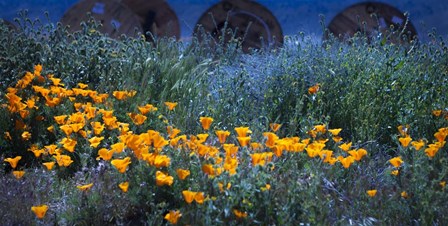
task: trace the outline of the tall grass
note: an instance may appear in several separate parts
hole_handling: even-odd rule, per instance
[[[144,37],[112,39],[98,32],[99,23],[87,21],[82,31],[72,34],[60,24],[46,25],[24,18],[18,31],[11,31],[0,24],[0,71],[1,75],[0,142],[0,161],[4,164],[0,172],[0,216],[4,224],[46,225],[50,224],[69,225],[126,225],[131,224],[154,225],[169,224],[164,218],[169,211],[178,210],[182,213],[180,224],[203,225],[273,225],[326,224],[445,225],[448,221],[443,211],[448,200],[445,184],[448,178],[446,139],[447,133],[448,49],[443,38],[429,33],[431,41],[427,43],[412,42],[407,45],[397,45],[378,40],[367,40],[361,35],[342,43],[333,39],[320,43],[303,34],[286,38],[285,46],[278,49],[254,51],[244,55],[236,42],[226,44],[210,40],[199,43],[196,36],[190,44],[168,39],[159,39],[152,43],[146,42]],[[43,65],[43,74],[61,78],[65,89],[70,90],[82,83],[89,84],[87,89],[109,94],[107,102],[90,103],[99,109],[111,110],[121,123],[119,129],[108,129],[100,135],[105,137],[98,148],[90,146],[91,134],[85,137],[78,133],[67,135],[78,140],[74,153],[63,152],[75,161],[69,166],[46,170],[41,163],[55,160],[53,154],[46,153],[37,158],[29,149],[34,145],[40,147],[61,141],[66,136],[54,121],[54,116],[83,112],[73,106],[77,101],[87,106],[90,97],[65,98],[58,106],[50,107],[41,96],[28,87],[17,92],[24,98],[39,96],[38,107],[30,109],[32,117],[23,117],[11,111],[6,95],[37,63]],[[149,141],[149,155],[143,158],[124,136],[158,134],[169,143],[178,137],[171,137],[168,125],[178,129],[187,137],[179,145],[168,143],[159,150]],[[109,160],[97,160],[100,148],[108,149],[123,138],[127,141],[125,151],[113,154],[113,159],[130,158],[132,162],[124,173],[119,173]],[[158,110],[147,114],[147,119],[139,126],[128,114],[138,112],[137,107],[152,103]],[[242,145],[234,130],[241,126],[249,126],[251,142],[260,142],[260,149]],[[366,150],[366,155],[346,167],[341,163],[353,155],[340,146],[352,142],[351,151]],[[226,142],[239,148],[234,154],[218,142],[217,130],[226,130],[231,133]],[[47,215],[39,221],[30,210],[32,206],[46,203],[50,207]],[[204,192],[205,197],[188,204],[182,194],[184,190]],[[157,170],[174,177],[173,185],[157,185]],[[115,90],[136,91],[136,95],[121,101],[112,95]],[[254,164],[254,153],[270,153],[274,156],[262,164]],[[403,137],[424,142],[421,149],[402,143]],[[170,164],[159,166],[150,158],[159,155],[169,158]],[[202,115],[214,118],[210,129],[205,129],[199,120]],[[21,155],[17,170],[3,160]],[[271,145],[265,132],[274,132],[278,137],[275,145]],[[177,169],[188,169],[191,173],[185,180],[177,175]],[[404,163],[394,167],[388,160],[400,156]],[[130,185],[127,192],[121,191],[117,184],[127,181]],[[105,113],[99,113],[88,122],[102,122]],[[16,179],[10,171],[25,170],[22,179]],[[325,149],[313,156],[317,143],[325,143]],[[171,111],[163,104],[168,101],[179,104]],[[80,191],[77,186],[94,183],[90,190]],[[32,131],[31,139],[22,138],[23,129]],[[271,123],[282,124],[278,132],[269,127]],[[22,120],[27,127],[17,129],[16,120]],[[56,132],[49,133],[46,128],[51,125],[56,125]],[[377,190],[376,196],[368,196],[367,190]],[[328,130],[342,128],[338,136]],[[304,146],[302,150],[291,150],[299,143]],[[205,141],[199,141],[199,134],[207,134]],[[335,162],[331,163],[329,154],[331,150]],[[41,121],[33,120],[37,116],[45,116]],[[432,147],[436,147],[438,152],[432,156]],[[91,125],[87,124],[82,128],[89,130]],[[52,83],[46,81],[45,85],[51,87]]]

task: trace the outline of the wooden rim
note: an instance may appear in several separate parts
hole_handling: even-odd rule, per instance
[[[365,32],[370,37],[382,34],[388,36],[392,42],[401,42],[400,34],[406,35],[408,41],[417,37],[417,33],[415,27],[401,11],[394,7],[384,3],[372,2],[364,2],[366,3],[361,3],[350,6],[334,17],[327,27],[329,32],[341,39],[345,39],[354,36],[356,32]],[[391,34],[391,25],[394,28],[393,33],[395,34]],[[328,34],[326,34],[324,38],[328,38]]]
[[[229,28],[236,33],[224,35],[225,41],[229,41],[232,35],[241,40],[243,50],[246,52],[253,48],[259,49],[279,46],[283,44],[283,33],[280,25],[275,17],[267,8],[260,4],[252,1],[240,0],[225,0],[216,4],[203,13],[196,25],[194,33],[197,34],[202,29],[206,32],[211,34],[212,37],[219,40],[222,35],[222,28]],[[201,40],[201,35],[196,36]]]
[[[122,2],[127,5],[130,9],[138,15],[141,24],[144,32],[149,32],[154,35],[158,37],[174,37],[179,40],[180,36],[180,24],[177,16],[175,12],[168,3],[163,0],[123,0]]]
[[[101,33],[106,33],[111,37],[116,38],[123,34],[130,36],[135,36],[136,32],[143,32],[139,20],[139,19],[135,13],[125,5],[113,0],[82,0],[77,3],[67,11],[66,11],[61,20],[61,24],[70,25],[69,30],[74,32],[82,29],[81,22],[89,19],[87,13],[90,13],[93,18],[103,24],[100,30]]]

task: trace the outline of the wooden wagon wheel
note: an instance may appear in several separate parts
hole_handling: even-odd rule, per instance
[[[212,35],[212,37],[218,40],[222,37],[223,29],[231,29],[234,33],[230,35],[228,34],[224,35],[225,42],[229,41],[232,37],[229,36],[234,36],[242,41],[242,47],[243,51],[247,52],[252,48],[260,49],[263,48],[280,46],[283,42],[283,34],[280,24],[270,11],[260,4],[252,1],[244,0],[225,0],[216,4],[203,13],[196,25],[194,33],[197,34],[202,29]],[[201,42],[201,35],[197,35]]]
[[[164,36],[167,37],[174,37],[178,39],[180,38],[180,24],[177,16],[173,9],[169,5],[165,0],[123,0],[122,2],[125,4],[134,12],[139,16],[139,20],[142,26],[144,33],[149,32],[153,35],[160,37]],[[150,40],[152,38],[146,37]]]
[[[366,2],[353,5],[345,9],[345,10],[334,17],[328,26],[328,31],[341,39],[345,39],[354,36],[356,32],[366,33],[370,38],[379,35],[386,35],[382,37],[389,37],[389,41],[396,43],[403,43],[403,34],[407,40],[411,40],[417,37],[417,33],[415,28],[405,15],[397,9],[385,3],[370,2]]]
[[[61,24],[70,25],[69,30],[72,31],[77,31],[82,29],[81,22],[89,19],[87,13],[90,12],[94,19],[100,21],[103,25],[100,31],[109,34],[110,37],[116,38],[123,34],[130,36],[135,36],[138,32],[142,32],[142,30],[138,16],[130,9],[125,5],[117,1],[111,0],[82,0],[69,9],[63,16],[61,20]]]

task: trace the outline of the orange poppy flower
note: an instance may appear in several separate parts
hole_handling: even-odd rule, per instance
[[[173,184],[174,180],[174,178],[168,174],[164,173],[160,171],[156,171],[156,185],[159,186],[167,185],[170,186]]]
[[[280,138],[274,133],[270,132],[264,132],[263,135],[266,139],[265,145],[270,148],[274,146],[276,141]]]
[[[174,128],[171,126],[167,126],[166,128],[170,139],[172,139],[176,137],[176,136],[182,131],[176,128]]]
[[[118,185],[121,190],[126,193],[128,190],[129,186],[129,182],[125,182],[121,183]]]
[[[114,91],[112,95],[118,100],[124,100],[127,96],[127,92],[125,91]]]
[[[346,152],[349,151],[352,145],[352,142],[348,142],[350,143],[344,143],[338,146],[340,148],[344,151]]]
[[[408,147],[409,145],[412,140],[412,138],[408,136],[404,137],[400,137],[399,140],[400,144],[404,147]]]
[[[77,188],[82,191],[87,191],[91,189],[93,185],[93,183],[89,183],[91,184],[82,185],[78,185]]]
[[[89,139],[90,146],[95,148],[98,147],[101,142],[104,138],[105,137],[97,137],[95,136]]]
[[[326,125],[322,124],[320,125],[315,125],[314,128],[316,131],[316,132],[325,133],[326,131]]]
[[[42,163],[46,168],[48,170],[52,170],[53,166],[54,168],[55,162],[44,162],[46,163]]]
[[[75,139],[67,138],[68,137],[64,138],[58,143],[62,144],[64,148],[68,151],[72,153],[75,151],[75,147],[77,143],[77,141]]]
[[[218,130],[214,133],[216,133],[216,136],[218,136],[219,143],[224,144],[226,142],[227,138],[230,134],[230,132],[225,130]]]
[[[238,137],[246,137],[248,133],[250,133],[253,131],[249,130],[249,127],[236,127],[235,130],[238,135]]]
[[[396,157],[395,157],[389,160],[389,161],[393,166],[397,168],[401,166],[404,161],[402,160],[400,156]]]
[[[315,94],[319,91],[320,87],[320,85],[318,82],[317,84],[308,88],[308,93],[311,94]]]
[[[368,196],[373,197],[377,194],[377,190],[367,190],[367,192],[366,192]]]
[[[329,129],[328,131],[334,136],[338,136],[339,134],[342,130],[343,129],[338,128],[340,129]]]
[[[62,155],[58,154],[54,156],[53,156],[56,160],[59,166],[61,166],[68,167],[72,162],[73,164],[73,161],[70,156],[66,155]]]
[[[19,171],[12,171],[12,173],[16,179],[19,179],[23,177],[25,173],[25,171],[21,170]]]
[[[177,105],[179,103],[175,102],[164,102],[164,103],[168,108],[170,111],[174,110],[174,109]]]
[[[177,224],[177,223],[179,219],[182,215],[179,210],[173,211],[174,210],[170,210],[169,213],[166,214],[164,218],[166,220],[170,223],[173,224]]]
[[[233,209],[233,212],[237,218],[246,218],[248,216],[247,212],[243,212],[236,209]]]
[[[31,133],[28,132],[28,131],[24,131],[26,132],[23,132],[21,136],[23,140],[26,140],[24,141],[31,139]]]
[[[127,157],[123,159],[115,159],[111,161],[111,164],[121,173],[125,173],[126,170],[129,164],[131,164],[131,158],[129,157]]]
[[[114,153],[114,151],[110,151],[105,148],[100,148],[102,149],[98,150],[98,157],[95,159],[98,160],[103,159],[105,161],[109,161],[112,157]]]
[[[411,144],[415,149],[417,151],[419,151],[425,144],[426,143],[422,140],[418,140],[420,141],[412,141]]]
[[[355,158],[352,156],[345,157],[345,158],[341,156],[338,156],[339,163],[340,162],[343,166],[343,167],[347,169],[348,168],[349,168],[351,164],[355,162]]]
[[[45,217],[46,213],[47,212],[49,207],[46,205],[41,205],[39,206],[33,206],[31,207],[32,213],[33,211],[38,219],[43,219]]]
[[[213,118],[209,117],[200,117],[200,122],[204,130],[209,130],[210,127],[212,122],[213,122]]]
[[[275,133],[276,132],[280,129],[282,125],[277,123],[270,123],[269,125],[271,130]]]
[[[6,158],[5,157],[4,162],[6,162],[10,163],[10,166],[14,169],[16,168],[19,161],[22,157],[23,156],[17,156],[13,158]]]
[[[135,125],[141,125],[146,121],[147,117],[141,114],[132,113],[128,113],[128,115],[131,119]]]
[[[167,167],[170,165],[171,161],[171,159],[166,155],[156,155],[154,159],[154,164],[153,164],[156,168]]]
[[[178,169],[177,168],[176,172],[180,180],[183,180],[190,175],[190,170]]]
[[[157,111],[158,109],[152,105],[150,104],[145,104],[147,105],[138,107],[138,111],[139,110],[141,114],[145,115],[150,112]]]
[[[359,150],[354,150],[348,151],[349,154],[354,157],[356,161],[360,161],[366,154],[367,156],[367,151],[364,149],[357,149]]]
[[[251,137],[237,137],[237,141],[238,140],[241,147],[244,147],[248,145],[251,139]]]

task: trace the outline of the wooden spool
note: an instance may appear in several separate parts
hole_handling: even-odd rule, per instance
[[[329,32],[343,40],[354,36],[356,32],[366,33],[370,38],[379,35],[384,35],[389,38],[389,41],[396,43],[402,43],[403,38],[400,34],[405,35],[408,41],[417,37],[417,33],[415,28],[405,15],[397,9],[385,3],[371,2],[362,3],[353,5],[347,8],[342,12],[335,16],[328,26],[328,32]],[[391,30],[391,25],[394,28]]]
[[[88,13],[91,13],[92,17],[103,25],[99,32],[106,33],[112,38],[116,38],[123,34],[130,36],[136,36],[138,32],[143,32],[137,15],[125,5],[113,0],[82,0],[69,9],[63,16],[61,20],[61,24],[70,25],[69,30],[74,32],[82,29],[81,22],[89,19]]]
[[[197,34],[203,29],[206,32],[211,34],[211,36],[217,40],[219,40],[223,33],[222,28],[231,29],[232,34],[227,34],[223,37],[226,43],[234,36],[242,42],[242,48],[244,52],[248,52],[252,48],[256,49],[276,47],[283,44],[283,34],[280,24],[270,11],[262,5],[252,1],[244,0],[224,0],[208,9],[200,18],[197,23],[194,33],[196,34],[200,41],[202,36]]]
[[[165,0],[123,0],[122,2],[128,6],[132,11],[138,15],[141,24],[144,32],[149,32],[157,37],[174,37],[179,40],[180,36],[180,24],[177,16],[173,9],[169,5]],[[150,36],[147,38],[151,40]]]

